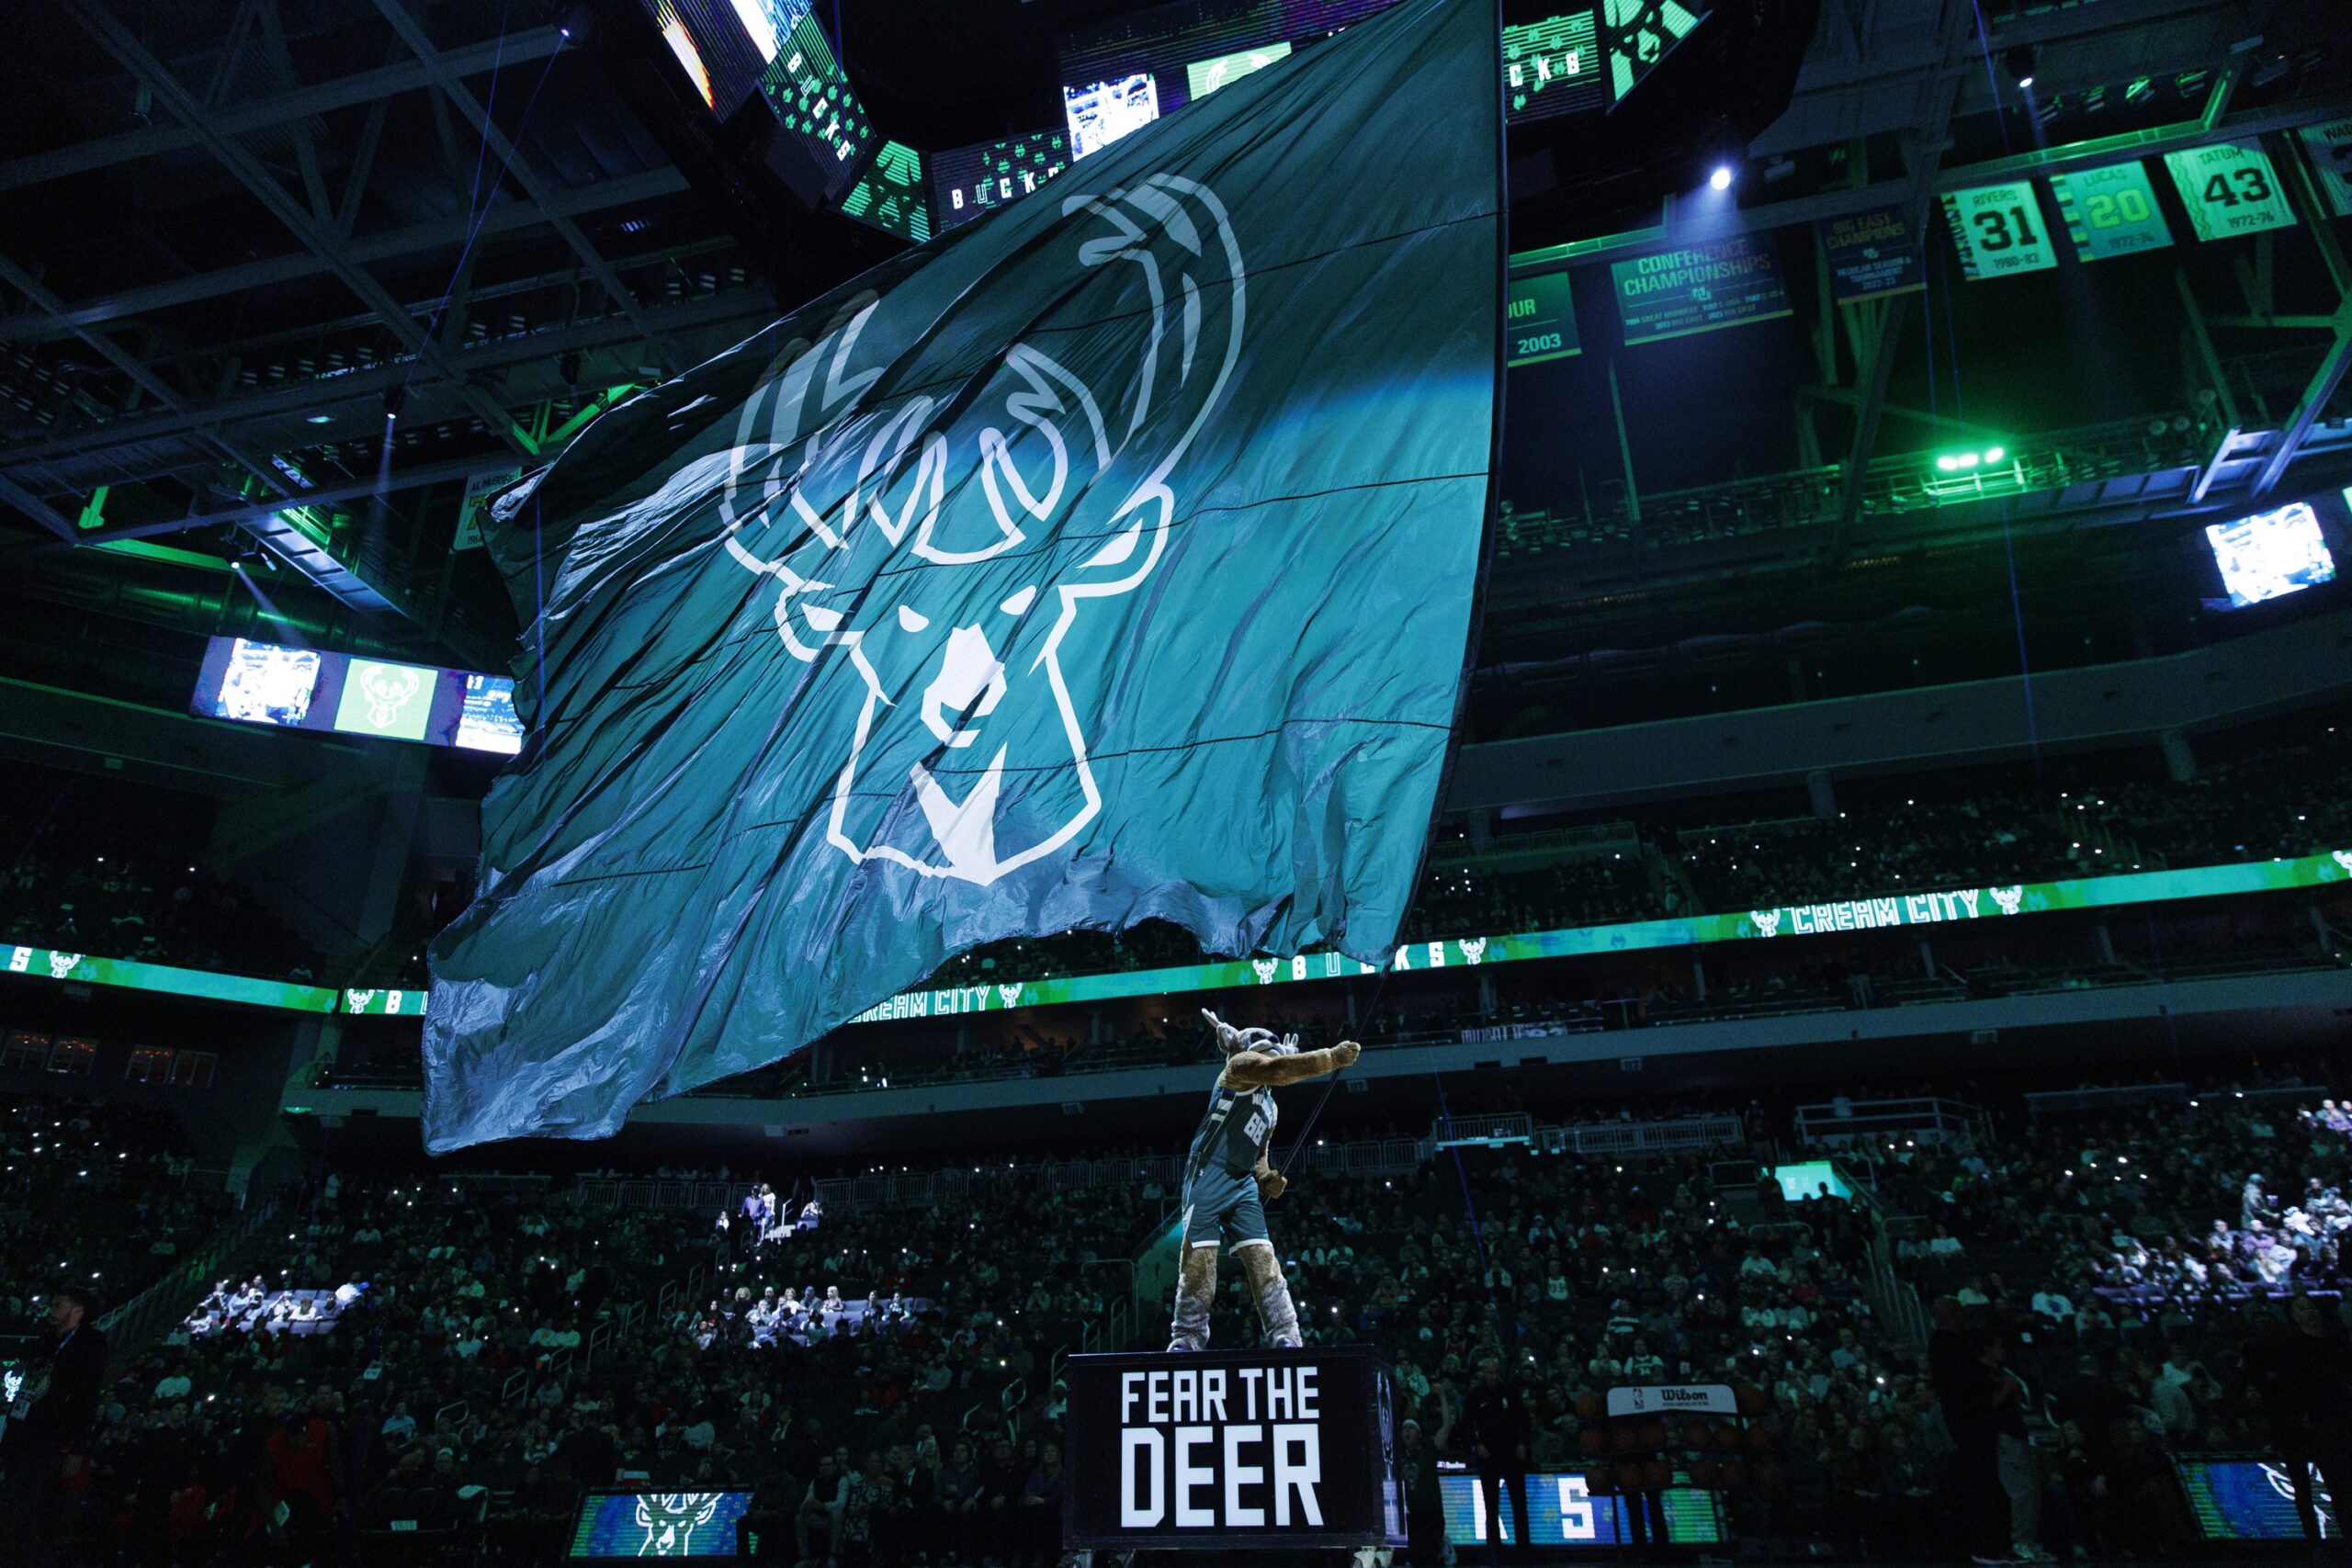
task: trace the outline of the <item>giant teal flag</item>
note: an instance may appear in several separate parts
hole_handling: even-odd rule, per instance
[[[1160,917],[1227,953],[1330,944],[1367,959],[1393,949],[1434,809],[1476,606],[1495,430],[1503,251],[1496,0],[1405,0],[1091,156],[1033,196],[880,267],[709,363],[615,410],[493,509],[490,543],[531,626],[519,683],[531,737],[487,800],[481,896],[434,947],[424,1136],[435,1151],[516,1134],[608,1135],[639,1099],[678,1093],[780,1057],[978,943]]]

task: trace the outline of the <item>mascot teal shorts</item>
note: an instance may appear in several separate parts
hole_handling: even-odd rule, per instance
[[[1271,1242],[1262,1203],[1254,1176],[1233,1174],[1214,1165],[1194,1174],[1183,1189],[1183,1243],[1186,1248],[1221,1243],[1228,1252],[1246,1242]]]

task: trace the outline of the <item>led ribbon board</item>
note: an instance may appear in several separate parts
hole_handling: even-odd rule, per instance
[[[2164,159],[2199,241],[2208,241],[2295,225],[2296,220],[2268,156],[2257,146],[2222,142],[2166,153]]]
[[[2352,880],[2352,849],[2300,857],[2086,878],[1915,893],[1607,925],[1414,942],[1399,948],[1385,965],[1372,965],[1329,952],[1094,975],[961,985],[902,992],[848,1021],[865,1023],[1360,976],[1386,971],[1418,973],[1521,961],[1946,923],[2331,886]],[[21,947],[0,947],[0,972],[139,988],[311,1011],[418,1018],[427,1010],[427,993],[419,989],[328,989]]]
[[[2017,181],[1946,192],[1941,198],[1966,278],[1973,282],[2056,267],[2057,261],[2031,181]]]
[[[145,962],[109,958],[32,946],[0,946],[0,973],[65,982],[107,986],[198,998],[319,1013],[335,1011],[340,995],[333,988],[187,969]]]
[[[2094,260],[2169,246],[2173,242],[2143,166],[2136,161],[2087,171],[2060,173],[2052,177],[2052,188],[2077,255],[2085,260]]]

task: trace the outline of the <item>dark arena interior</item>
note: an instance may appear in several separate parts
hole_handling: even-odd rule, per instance
[[[661,1556],[851,1568],[2352,1560],[2352,5],[2308,0],[30,0],[7,8],[0,120],[0,1568],[514,1567]]]

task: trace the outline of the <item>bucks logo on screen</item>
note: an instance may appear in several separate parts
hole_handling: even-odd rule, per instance
[[[693,1540],[695,1531],[708,1525],[718,1509],[723,1494],[640,1495],[635,1505],[635,1521],[646,1533],[636,1555],[658,1557],[680,1557],[696,1555]]]
[[[1102,807],[1082,715],[1100,704],[1072,696],[1120,678],[1115,665],[1063,660],[1073,627],[1143,585],[1161,560],[1182,484],[1181,463],[1217,409],[1240,352],[1246,313],[1244,261],[1223,204],[1206,185],[1162,172],[1123,190],[1068,195],[1053,244],[1070,253],[1075,270],[1131,268],[1149,306],[1070,363],[1025,340],[1005,351],[995,372],[949,406],[921,391],[884,403],[866,396],[884,371],[860,355],[861,335],[880,300],[861,295],[819,342],[786,344],[740,419],[722,506],[727,565],[775,580],[773,622],[783,654],[806,664],[845,657],[857,670],[856,712],[833,790],[824,840],[848,859],[984,886],[1066,845]],[[1025,783],[1018,814],[1004,810],[1007,773]],[[899,808],[910,785],[921,815]]]

